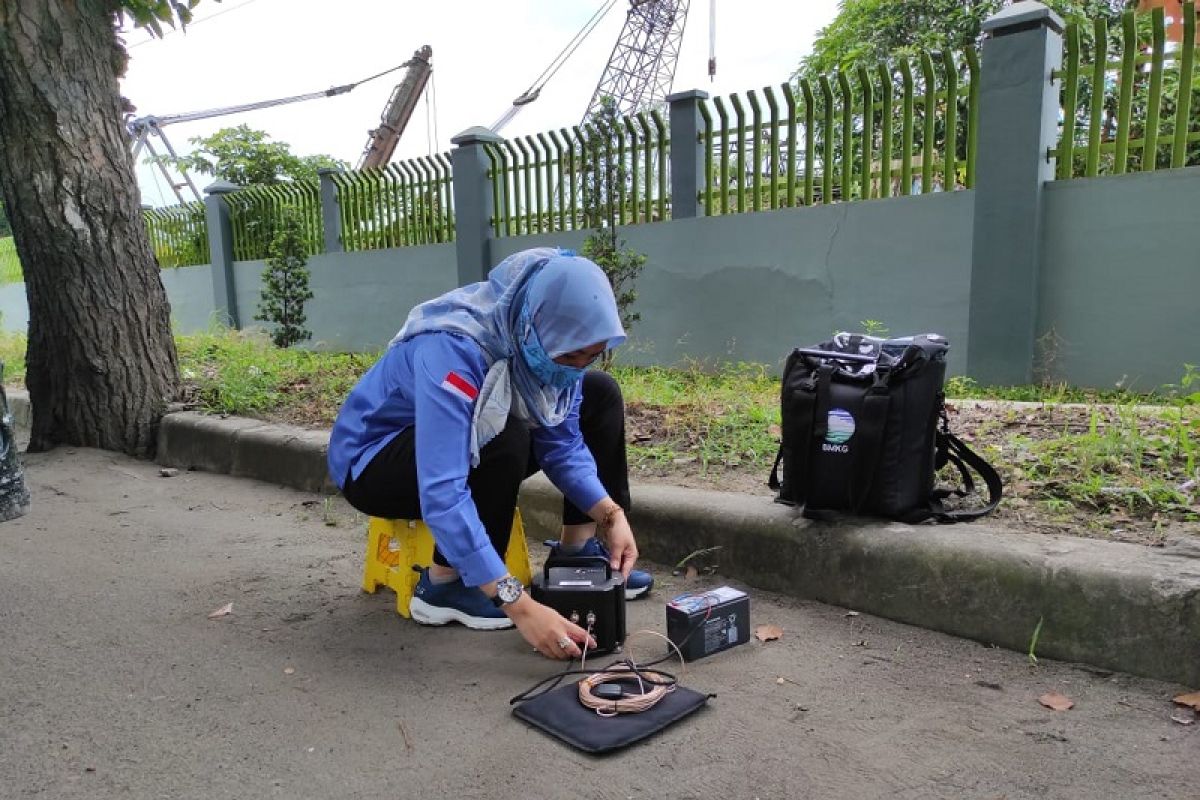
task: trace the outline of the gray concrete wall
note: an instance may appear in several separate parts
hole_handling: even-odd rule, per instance
[[[443,244],[351,253],[315,255],[309,257],[310,285],[315,297],[306,304],[307,327],[314,335],[308,345],[314,349],[338,351],[360,351],[381,349],[402,325],[410,309],[416,304],[454,288],[458,280],[454,243]],[[263,326],[253,318],[260,300],[264,261],[235,262],[236,301],[245,327]]]
[[[628,226],[620,232],[629,245],[649,257],[637,284],[639,320],[621,357],[626,363],[667,365],[751,361],[778,367],[792,346],[814,344],[840,329],[860,329],[862,320],[879,320],[894,334],[936,331],[951,339],[951,373],[964,373],[968,335],[974,192],[960,192]],[[1036,331],[1049,378],[1083,386],[1111,387],[1118,383],[1149,391],[1180,379],[1185,363],[1200,364],[1200,258],[1194,234],[1194,198],[1200,197],[1200,167],[1154,173],[1052,182],[1046,186]],[[458,285],[454,243],[387,250],[311,256],[309,262],[314,299],[306,307],[315,349],[374,350],[386,344],[413,305]],[[184,334],[208,328],[213,318],[214,295],[208,266],[163,271],[176,329]],[[261,285],[262,261],[235,264],[236,299],[246,325],[252,325]],[[549,244],[580,249],[587,232],[501,238],[490,242],[493,262],[523,248]],[[0,286],[3,330],[25,332],[28,321],[24,284]]]
[[[709,218],[697,218],[626,227],[620,233],[630,246],[649,257],[636,286],[639,297],[634,307],[642,316],[620,358],[627,363],[673,365],[692,360],[709,363],[748,361],[780,366],[792,347],[813,345],[840,329],[861,330],[862,320],[880,320],[893,335],[936,332],[951,339],[951,370],[960,371],[965,359],[972,236],[973,192],[959,192]],[[550,244],[579,248],[586,233],[505,238],[492,242],[495,261],[526,247]]]
[[[23,334],[27,332],[29,319],[25,285],[23,282],[0,286],[0,330],[7,332],[15,332]]]
[[[217,322],[214,311],[212,275],[210,265],[200,265],[161,270],[161,276],[171,307],[172,328],[178,333],[189,334],[206,331]]]
[[[1053,182],[1046,192],[1038,332],[1051,378],[1077,385],[1112,388],[1120,381],[1136,390],[1150,391],[1180,379],[1185,363],[1200,364],[1200,248],[1196,234],[1196,201],[1200,196],[1200,167],[1159,172]]]

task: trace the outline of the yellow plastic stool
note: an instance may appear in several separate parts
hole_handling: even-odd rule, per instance
[[[425,567],[432,563],[434,544],[432,535],[424,521],[370,517],[368,524],[368,538],[362,587],[366,593],[373,593],[382,585],[395,591],[397,612],[406,618],[411,618],[409,606],[420,575],[412,566]],[[526,586],[530,585],[532,573],[527,542],[520,513],[518,508],[514,514],[505,563],[509,572]]]

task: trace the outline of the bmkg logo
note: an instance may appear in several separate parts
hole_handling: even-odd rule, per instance
[[[846,410],[839,408],[829,410],[827,421],[827,431],[822,450],[828,452],[849,453],[849,448],[846,443],[853,436],[856,427],[853,416]]]

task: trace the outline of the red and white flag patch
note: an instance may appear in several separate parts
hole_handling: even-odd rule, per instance
[[[477,398],[479,393],[478,389],[465,379],[455,372],[451,371],[446,376],[441,384],[442,388],[466,401],[471,402]]]

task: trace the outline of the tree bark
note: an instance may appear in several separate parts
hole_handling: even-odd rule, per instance
[[[33,411],[31,452],[68,444],[122,451],[141,457],[152,456],[158,423],[177,386],[177,361],[170,325],[170,308],[141,214],[133,162],[124,131],[118,81],[126,57],[117,33],[114,0],[0,0],[0,183],[24,273],[30,315],[26,379]]]

